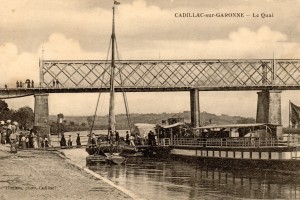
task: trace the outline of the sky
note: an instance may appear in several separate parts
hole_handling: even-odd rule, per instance
[[[116,15],[116,34],[120,59],[231,59],[274,58],[281,58],[294,59],[300,58],[300,0],[196,0],[118,0],[121,4],[117,6]],[[10,87],[14,87],[17,80],[33,79],[37,84],[39,80],[39,59],[67,59],[76,60],[81,59],[106,60],[111,32],[112,12],[113,0],[0,0],[0,66],[1,74],[0,85],[6,84]],[[207,112],[218,114],[238,115],[248,117],[256,117],[257,91],[242,92],[200,92],[200,110]],[[166,93],[127,93],[130,112],[141,113],[183,112],[190,109],[188,92],[170,92]],[[67,115],[93,115],[95,108],[98,94],[84,94],[50,94],[49,99],[50,114],[56,115],[60,113]],[[288,100],[300,105],[300,91],[282,91],[282,113],[284,126],[288,124]],[[207,17],[198,18],[184,17],[175,17],[179,13],[243,13],[250,16],[241,18],[235,17],[229,18]],[[6,100],[11,108],[16,109],[27,105],[33,108],[34,102],[33,96],[23,98]],[[98,115],[108,114],[108,95],[103,93]],[[116,113],[124,113],[125,111],[121,94],[117,94],[116,105]],[[262,13],[269,15],[273,13],[273,17],[261,18]],[[252,17],[258,13],[259,17]]]

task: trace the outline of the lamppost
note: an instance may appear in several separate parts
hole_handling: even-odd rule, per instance
[[[62,130],[62,125],[64,117],[65,116],[61,113],[57,115],[57,128],[58,142],[58,146],[60,146],[59,143],[59,135],[61,132],[61,135],[63,131]]]

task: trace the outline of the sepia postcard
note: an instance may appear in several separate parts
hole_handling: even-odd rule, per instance
[[[0,73],[0,132],[1,136],[0,155],[0,199],[213,199],[300,199],[300,160],[299,139],[300,115],[300,0],[105,0],[0,0]]]

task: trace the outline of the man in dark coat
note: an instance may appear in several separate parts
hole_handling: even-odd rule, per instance
[[[64,136],[64,134],[62,134],[61,141],[60,142],[60,146],[64,147],[65,145],[66,147],[66,140]]]
[[[80,137],[80,133],[77,133],[76,143],[77,147],[80,147],[81,145]]]

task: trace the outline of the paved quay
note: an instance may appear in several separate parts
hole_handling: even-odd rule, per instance
[[[134,199],[128,195],[102,180],[101,180],[72,164],[67,160],[60,156],[55,152],[39,150],[32,150],[18,151],[18,153],[14,154],[9,153],[9,147],[1,145],[0,148],[0,200],[13,199],[28,199],[32,200],[49,199],[74,200],[78,199],[91,200],[99,199],[112,200]]]

